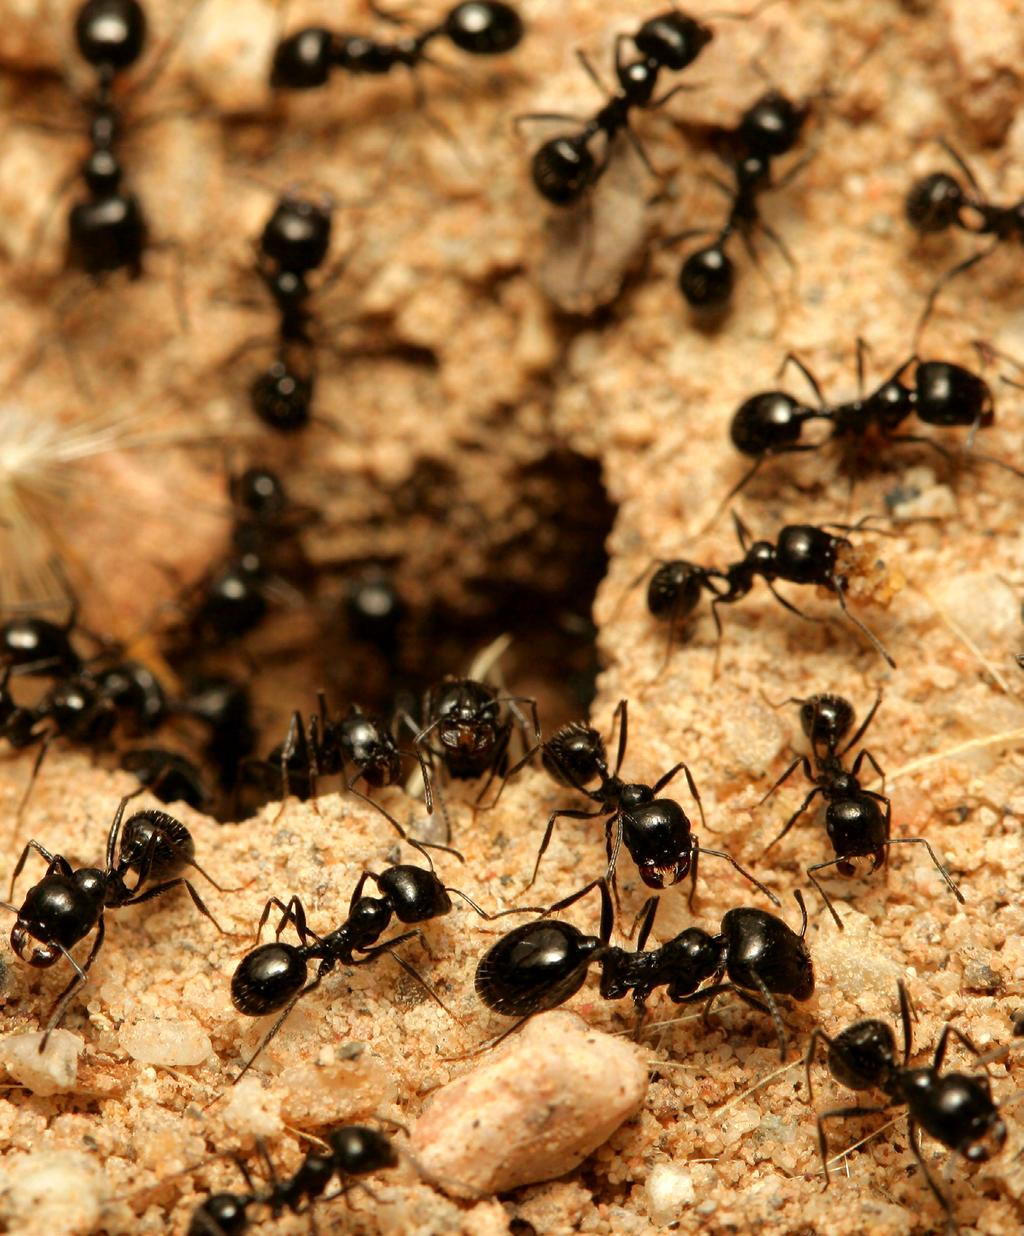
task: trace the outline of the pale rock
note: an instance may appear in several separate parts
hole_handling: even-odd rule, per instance
[[[280,1134],[284,1126],[281,1114],[281,1094],[274,1089],[266,1089],[258,1077],[249,1074],[229,1089],[228,1099],[221,1113],[226,1127],[245,1137],[272,1139]]]
[[[878,1009],[888,1007],[894,997],[897,981],[905,977],[904,970],[889,954],[886,941],[867,916],[840,903],[837,907],[844,924],[844,930],[821,930],[815,942],[814,955],[816,984],[819,990],[839,992],[865,1012],[877,1013]]]
[[[280,20],[274,8],[263,0],[207,0],[187,41],[188,72],[192,81],[221,114],[241,114],[259,111],[266,107],[270,98],[269,73]]]
[[[34,1154],[13,1156],[6,1162],[0,1181],[0,1226],[4,1231],[24,1236],[83,1236],[97,1230],[101,1217],[103,1194],[103,1179],[92,1159],[77,1151],[48,1151]]]
[[[44,1096],[57,1094],[73,1090],[77,1081],[78,1058],[84,1048],[84,1042],[80,1037],[62,1029],[51,1031],[45,1051],[38,1051],[44,1032],[35,1032],[10,1036],[0,1041],[0,1062],[11,1076],[35,1094]]]
[[[211,1056],[212,1046],[209,1036],[195,1023],[175,1020],[143,1019],[123,1024],[120,1031],[120,1044],[132,1058],[143,1064],[167,1067],[195,1067]]]
[[[556,1177],[574,1169],[640,1107],[647,1091],[648,1073],[643,1055],[631,1044],[587,1027],[579,1017],[559,1010],[533,1018],[501,1054],[435,1093],[412,1131],[412,1148],[426,1174],[449,1193],[466,1196],[504,1191]]]
[[[659,1226],[664,1227],[680,1218],[684,1210],[695,1202],[696,1194],[692,1178],[688,1172],[668,1163],[654,1165],[645,1183],[647,1213],[652,1222]]]

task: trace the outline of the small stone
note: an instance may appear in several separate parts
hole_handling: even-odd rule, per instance
[[[641,1106],[647,1090],[648,1074],[644,1057],[633,1045],[588,1027],[578,1016],[560,1011],[534,1017],[500,1056],[450,1083],[435,1094],[412,1132],[412,1147],[427,1176],[447,1192],[459,1196],[496,1193],[557,1177],[575,1168]]]
[[[36,1032],[9,1036],[0,1042],[0,1062],[11,1076],[35,1094],[44,1096],[66,1092],[74,1089],[77,1080],[78,1058],[84,1048],[84,1040],[68,1031],[59,1029],[51,1032],[45,1051],[38,1050],[44,1033]]]
[[[93,1161],[83,1153],[70,1151],[53,1151],[14,1156],[6,1161],[0,1181],[0,1225],[5,1231],[25,1236],[83,1236],[96,1230],[101,1220],[103,1179]]]
[[[235,1132],[246,1137],[270,1139],[279,1135],[284,1126],[281,1114],[281,1095],[277,1090],[265,1088],[259,1078],[250,1074],[229,1089],[229,1098],[223,1109],[222,1117],[226,1126]]]
[[[120,1044],[132,1058],[144,1064],[168,1067],[186,1067],[199,1065],[211,1055],[212,1045],[208,1035],[195,1023],[174,1020],[146,1019],[123,1025],[120,1032]]]
[[[696,1194],[692,1178],[688,1172],[667,1163],[662,1163],[654,1166],[647,1179],[645,1186],[648,1218],[660,1228],[680,1219],[684,1209],[695,1202]]]
[[[278,20],[273,9],[262,0],[208,0],[198,19],[183,54],[188,60],[188,73],[196,86],[216,108],[219,114],[243,114],[258,111],[266,106],[268,98],[269,66],[272,58]]]

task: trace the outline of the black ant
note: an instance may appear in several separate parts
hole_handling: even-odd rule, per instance
[[[786,995],[803,1002],[814,990],[813,964],[805,942],[807,915],[801,893],[795,893],[803,919],[799,936],[779,917],[754,908],[731,909],[724,915],[718,936],[691,926],[659,948],[644,951],[658,908],[658,897],[649,898],[641,911],[635,952],[609,945],[614,914],[607,881],[601,878],[551,907],[549,912],[561,911],[598,886],[602,902],[600,936],[587,936],[570,923],[545,918],[512,930],[491,947],[478,964],[475,981],[476,994],[493,1011],[520,1019],[502,1038],[533,1014],[562,1005],[582,987],[592,964],[601,969],[600,994],[603,999],[620,999],[630,993],[640,1017],[654,988],[666,985],[668,998],[675,1003],[706,1002],[706,1014],[717,996],[732,991],[751,1006],[769,1014],[774,1021],[782,1060],[787,1056],[787,1039],[774,995]],[[711,978],[712,986],[699,986]]]
[[[613,728],[618,723],[618,746],[614,770],[609,769],[604,741],[597,731],[584,723],[570,723],[533,749],[509,773],[514,774],[539,748],[546,771],[560,784],[572,787],[598,805],[594,811],[559,809],[550,814],[527,889],[536,881],[542,857],[549,846],[557,819],[595,819],[605,816],[605,833],[608,864],[605,879],[614,887],[618,855],[623,844],[637,865],[642,881],[649,887],[659,889],[691,876],[690,907],[695,899],[699,854],[722,858],[778,905],[775,895],[737,863],[729,853],[703,848],[692,832],[691,822],[677,801],[658,795],[682,770],[706,828],[703,805],[690,770],[684,762],[679,762],[652,785],[624,782],[619,775],[628,743],[628,701],[620,700],[613,716]],[[587,789],[587,782],[601,781],[597,789]]]
[[[911,1008],[906,987],[898,982],[903,1041],[903,1062],[897,1062],[895,1037],[889,1023],[876,1019],[859,1020],[832,1038],[818,1027],[812,1031],[806,1059],[808,1098],[813,1103],[811,1064],[816,1057],[819,1040],[828,1046],[827,1069],[839,1083],[855,1091],[881,1089],[887,1098],[881,1105],[857,1105],[825,1111],[817,1115],[818,1137],[826,1188],[829,1183],[828,1149],[824,1121],[888,1112],[895,1106],[907,1106],[909,1144],[931,1192],[944,1210],[950,1231],[959,1231],[950,1202],[929,1171],[918,1142],[919,1126],[950,1150],[962,1155],[972,1163],[985,1162],[1006,1143],[1006,1127],[992,1098],[988,1078],[957,1073],[939,1074],[951,1034],[975,1057],[987,1062],[969,1037],[949,1022],[944,1025],[930,1064],[915,1068],[908,1067],[912,1046]]]
[[[346,790],[375,808],[392,826],[403,840],[421,852],[431,862],[426,848],[439,849],[463,857],[448,846],[411,839],[398,821],[376,801],[356,787],[361,779],[369,789],[378,789],[401,783],[402,755],[410,755],[418,761],[423,783],[425,803],[429,813],[433,810],[431,782],[426,762],[418,749],[401,750],[383,720],[352,705],[346,716],[333,718],[328,714],[325,692],[318,691],[318,713],[304,723],[301,712],[293,712],[286,738],[265,760],[250,762],[249,767],[280,775],[282,811],[285,801],[292,791],[303,801],[317,798],[319,777],[342,775]]]
[[[80,671],[84,662],[71,640],[71,635],[77,624],[77,605],[73,603],[68,617],[62,624],[43,618],[29,616],[9,618],[0,628],[0,666],[7,668],[18,667],[18,673],[41,676],[70,675]]]
[[[523,35],[522,19],[514,8],[498,0],[464,0],[452,7],[440,24],[392,42],[385,42],[358,35],[335,33],[323,27],[304,28],[282,40],[275,50],[271,71],[271,86],[278,89],[299,90],[317,88],[326,84],[333,68],[355,75],[384,75],[400,65],[414,70],[421,63],[436,64],[427,51],[428,45],[440,38],[445,38],[461,51],[486,56],[507,53],[518,45]],[[376,16],[393,24],[404,24],[372,3],[368,6]]]
[[[818,794],[826,801],[825,827],[836,858],[807,867],[806,874],[823,899],[837,926],[844,927],[831,901],[813,873],[834,866],[847,878],[856,875],[856,859],[870,858],[870,873],[878,870],[886,861],[886,849],[894,844],[922,844],[950,891],[962,905],[964,897],[924,838],[891,838],[891,800],[883,794],[864,789],[859,782],[860,769],[866,760],[884,783],[884,773],[868,748],[861,748],[848,771],[844,766],[844,757],[860,742],[874,718],[882,699],[880,691],[868,714],[846,744],[839,747],[855,722],[853,705],[839,695],[821,694],[787,702],[799,703],[801,725],[811,744],[814,769],[807,756],[797,757],[761,799],[762,804],[800,767],[814,787],[774,840],[765,848],[765,853],[786,835]]]
[[[461,780],[471,780],[486,775],[486,780],[477,798],[479,804],[496,775],[504,774],[514,720],[525,737],[528,723],[518,705],[525,704],[530,710],[534,741],[540,743],[540,728],[536,700],[531,697],[501,695],[495,687],[472,678],[451,678],[429,688],[424,695],[420,720],[403,713],[403,722],[414,734],[413,745],[418,752],[426,754],[432,767],[439,764],[448,776]],[[446,840],[450,838],[450,825],[437,778],[435,783],[446,828]]]
[[[647,593],[648,610],[656,618],[669,621],[667,656],[671,651],[675,627],[693,613],[705,591],[712,595],[711,609],[716,629],[716,665],[723,632],[718,606],[737,602],[749,593],[757,576],[764,579],[774,598],[787,610],[809,621],[815,621],[776,592],[775,581],[824,587],[835,594],[844,617],[860,629],[883,659],[895,669],[895,662],[871,630],[848,609],[845,595],[848,585],[846,554],[853,548],[847,537],[833,535],[826,528],[809,525],[786,525],[779,531],[776,541],[752,541],[749,530],[734,511],[733,521],[744,557],[723,569],[705,567],[686,560],[656,560]],[[858,530],[858,526],[830,525],[848,531]]]
[[[338,1178],[339,1186],[329,1197],[343,1195],[356,1185],[367,1188],[358,1178],[396,1167],[399,1162],[398,1153],[388,1137],[376,1129],[359,1125],[344,1125],[324,1133],[324,1149],[309,1149],[295,1174],[286,1180],[280,1180],[261,1143],[259,1147],[270,1185],[258,1192],[245,1165],[239,1160],[235,1160],[249,1191],[245,1194],[223,1192],[212,1195],[200,1204],[191,1215],[187,1236],[242,1236],[249,1226],[248,1208],[255,1205],[267,1206],[275,1220],[287,1209],[296,1214],[308,1211],[312,1203],[323,1196],[332,1179]]]
[[[200,769],[191,759],[180,752],[159,747],[134,747],[121,752],[119,768],[134,774],[142,786],[150,790],[164,804],[183,802],[197,810],[203,811],[209,807],[212,797],[204,783]]]
[[[260,945],[247,954],[238,965],[231,980],[231,999],[238,1012],[254,1018],[281,1010],[267,1034],[235,1079],[237,1083],[272,1040],[299,999],[316,989],[338,965],[349,967],[371,963],[384,953],[392,957],[407,973],[414,977],[443,1009],[444,1003],[413,967],[394,951],[397,945],[422,934],[416,929],[377,943],[394,918],[404,924],[422,923],[448,914],[453,907],[449,893],[455,893],[483,919],[490,921],[519,909],[488,914],[462,891],[445,886],[433,871],[410,865],[392,865],[381,873],[363,872],[353,891],[346,920],[323,937],[308,929],[303,902],[295,895],[285,904],[275,896],[267,901],[257,926],[257,938],[275,906],[284,913],[277,927],[275,942]],[[300,941],[299,946],[281,942],[280,935],[289,922],[293,924]],[[362,894],[368,880],[376,884],[379,898]],[[309,961],[320,960],[315,978],[307,982]]]
[[[921,235],[938,234],[954,227],[974,235],[992,237],[991,244],[946,271],[932,288],[917,327],[918,337],[931,316],[939,293],[949,282],[986,259],[1006,240],[1024,241],[1024,199],[1009,205],[996,205],[988,200],[967,163],[946,141],[939,141],[942,147],[964,175],[968,188],[947,172],[934,172],[916,181],[908,192],[905,203],[905,215],[911,226]]]
[[[147,902],[181,885],[186,889],[197,909],[225,934],[188,879],[179,874],[186,867],[194,868],[219,891],[225,891],[194,860],[194,841],[183,823],[159,810],[147,810],[134,813],[121,825],[127,803],[143,791],[139,789],[121,799],[108,832],[104,868],[74,868],[64,856],[51,853],[33,838],[25,846],[12,874],[10,894],[33,849],[49,863],[43,879],[29,890],[20,908],[3,901],[0,905],[17,916],[10,938],[12,950],[24,961],[37,968],[48,968],[64,957],[76,972],[53,1006],[40,1047],[42,1052],[51,1031],[58,1026],[75,991],[84,983],[105,939],[105,912]],[[86,961],[80,966],[69,951],[95,928],[96,935]],[[130,871],[138,877],[131,887],[125,880]]]
[[[735,266],[725,248],[732,236],[738,233],[755,265],[760,265],[753,243],[753,235],[758,229],[773,242],[792,269],[796,265],[780,236],[759,217],[758,198],[762,192],[786,187],[804,167],[807,160],[801,160],[778,181],[772,180],[772,160],[791,151],[798,141],[809,110],[798,105],[779,92],[771,89],[754,102],[743,114],[735,130],[724,133],[724,142],[733,150],[727,162],[733,178],[732,186],[712,180],[732,201],[727,219],[710,244],[691,253],[681,264],[678,280],[680,291],[693,310],[719,312],[730,302],[735,284]],[[663,245],[672,245],[681,240],[709,234],[709,229],[688,229],[666,238]]]
[[[779,373],[793,363],[805,377],[817,400],[817,406],[808,406],[782,390],[762,392],[743,401],[730,423],[730,437],[735,448],[755,462],[719,505],[719,511],[746,486],[767,459],[780,455],[816,451],[832,440],[856,446],[879,435],[888,443],[922,444],[948,460],[952,455],[947,448],[930,437],[895,432],[909,416],[916,415],[923,423],[940,427],[968,427],[968,451],[978,429],[994,424],[993,396],[986,382],[966,368],[947,361],[922,361],[915,355],[906,360],[872,392],[864,394],[864,340],[857,339],[857,370],[858,398],[844,403],[828,404],[815,377],[796,355],[788,354]],[[801,442],[804,426],[811,421],[826,421],[831,429],[829,437],[816,443]],[[1024,472],[1003,461],[977,453],[976,458],[999,465],[1019,476]],[[914,368],[912,385],[906,376]]]
[[[254,750],[258,735],[253,723],[251,694],[247,685],[222,674],[196,675],[187,682],[185,698],[174,705],[176,711],[199,722],[207,730],[203,754],[216,767],[219,784],[225,789],[232,789],[236,785],[240,765]]]
[[[685,87],[676,86],[656,98],[654,94],[661,69],[679,71],[689,66],[713,38],[712,30],[675,8],[643,23],[632,39],[640,57],[626,62],[622,51],[628,36],[616,35],[614,61],[617,90],[589,121],[560,113],[531,113],[516,117],[516,125],[526,121],[571,121],[582,125],[575,135],[558,135],[542,143],[531,159],[531,176],[535,189],[552,204],[565,207],[576,203],[600,179],[608,165],[612,145],[619,132],[624,133],[651,174],[656,174],[630,124],[630,112],[635,109],[656,109]],[[576,54],[581,66],[602,93],[606,90],[586,53],[578,49]],[[604,136],[604,152],[599,162],[590,147],[599,134]]]

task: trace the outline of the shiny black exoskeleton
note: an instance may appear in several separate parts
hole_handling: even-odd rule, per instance
[[[836,857],[806,868],[806,874],[822,897],[838,927],[844,925],[814,873],[833,866],[846,877],[857,875],[857,859],[871,860],[866,873],[877,871],[886,861],[888,847],[895,844],[922,844],[949,889],[962,904],[965,899],[924,838],[891,838],[891,800],[883,794],[862,788],[858,777],[865,760],[884,782],[884,774],[873,755],[863,747],[846,770],[843,757],[861,740],[870,725],[881,702],[881,692],[863,722],[844,746],[840,745],[856,719],[853,708],[843,697],[829,694],[814,695],[799,701],[801,724],[805,735],[810,739],[814,768],[806,755],[797,757],[760,801],[765,802],[800,766],[813,787],[765,852],[784,837],[819,794],[826,802],[825,827]]]
[[[614,914],[607,881],[601,878],[552,907],[550,913],[564,909],[598,886],[602,902],[600,936],[587,936],[570,923],[546,918],[512,930],[491,947],[478,964],[475,981],[476,994],[491,1010],[521,1019],[562,1004],[581,988],[592,965],[601,968],[600,993],[604,999],[620,999],[630,993],[639,1013],[655,988],[666,986],[669,999],[676,1003],[711,1002],[721,993],[734,991],[749,1004],[773,1016],[783,1061],[786,1055],[786,1038],[774,996],[784,995],[806,1001],[814,991],[813,965],[805,941],[807,918],[802,898],[796,893],[804,924],[798,936],[777,916],[750,907],[727,911],[718,936],[690,927],[659,948],[645,950],[659,901],[651,897],[641,913],[636,952],[609,945]]]
[[[324,86],[335,69],[354,75],[383,75],[400,66],[413,69],[422,63],[432,63],[427,47],[439,39],[446,39],[462,52],[485,56],[503,54],[515,48],[523,37],[523,22],[516,10],[500,0],[463,0],[449,11],[443,21],[418,33],[391,41],[376,40],[360,35],[333,32],[323,27],[304,28],[283,39],[275,50],[271,71],[271,85],[276,89],[303,90]],[[397,20],[376,9],[377,16],[392,21]]]
[[[729,853],[703,848],[692,831],[691,823],[678,801],[660,796],[662,790],[682,771],[704,822],[703,804],[689,768],[680,761],[653,785],[625,782],[619,775],[628,740],[628,701],[621,700],[614,714],[619,725],[618,746],[614,770],[607,765],[604,742],[596,731],[582,723],[572,723],[562,728],[549,740],[538,745],[547,771],[562,785],[570,785],[597,805],[595,810],[558,809],[550,814],[528,887],[533,885],[558,819],[604,819],[608,865],[605,878],[613,887],[620,848],[624,844],[646,885],[657,889],[691,876],[690,905],[694,900],[700,854],[723,858],[777,904],[773,894],[742,868]],[[596,789],[587,788],[586,781],[600,780]]]
[[[730,302],[735,284],[735,265],[727,250],[727,243],[737,234],[754,257],[753,237],[759,230],[775,245],[791,267],[795,264],[780,236],[760,218],[758,202],[762,192],[785,187],[804,166],[801,160],[779,180],[773,179],[772,160],[791,151],[798,141],[809,110],[798,105],[779,92],[771,89],[755,101],[744,113],[735,129],[721,134],[718,140],[734,183],[720,186],[731,198],[730,212],[718,233],[708,229],[688,229],[665,239],[665,245],[696,236],[713,235],[712,242],[689,254],[680,267],[678,282],[681,293],[694,311],[719,312]]]
[[[211,801],[211,795],[204,783],[201,771],[194,761],[180,752],[153,746],[131,748],[121,753],[120,767],[136,776],[142,786],[150,790],[164,804],[183,802],[197,810],[207,809]]]
[[[1005,241],[1024,242],[1024,199],[1005,205],[997,205],[989,200],[965,160],[947,143],[941,141],[943,147],[965,178],[966,186],[946,171],[932,173],[914,182],[905,199],[905,215],[910,226],[921,235],[933,235],[955,228],[973,235],[991,237],[991,243],[949,269],[937,281],[930,292],[917,329],[918,336],[931,315],[940,292],[949,282],[986,259]]]
[[[231,789],[237,782],[240,764],[255,750],[257,732],[253,722],[251,693],[246,683],[219,674],[208,674],[195,676],[187,683],[185,699],[175,705],[177,711],[198,721],[207,731],[203,754],[216,768],[219,783],[223,789]]]
[[[122,188],[124,170],[116,150],[121,125],[114,99],[115,78],[135,64],[143,51],[147,32],[147,20],[139,0],[87,0],[78,10],[74,29],[77,51],[96,72],[96,88],[89,102],[90,113],[89,136],[91,149],[80,170],[88,196],[72,205],[68,222],[70,264],[94,276],[125,268],[133,279],[140,276],[148,229],[138,197]]]
[[[987,1077],[941,1072],[949,1038],[953,1036],[977,1058],[982,1055],[969,1037],[948,1022],[942,1029],[931,1063],[914,1069],[908,1065],[912,1049],[911,1009],[905,985],[898,983],[903,1039],[902,1062],[897,1059],[895,1037],[889,1023],[872,1018],[854,1023],[832,1038],[819,1028],[813,1029],[806,1058],[808,1097],[813,1102],[811,1071],[819,1040],[828,1046],[827,1062],[830,1073],[840,1084],[856,1091],[879,1089],[886,1094],[881,1105],[840,1107],[820,1113],[817,1118],[819,1145],[827,1188],[829,1182],[828,1147],[825,1131],[825,1121],[889,1112],[895,1107],[907,1107],[909,1144],[931,1192],[945,1211],[950,1230],[958,1230],[950,1201],[941,1190],[929,1170],[919,1146],[918,1129],[923,1129],[945,1146],[974,1163],[986,1161],[1005,1145],[1006,1127],[993,1100]]]
[[[77,621],[77,609],[73,606],[68,618],[62,625],[39,617],[19,617],[9,619],[0,626],[0,667],[9,668],[17,667],[19,673],[40,676],[72,675],[80,671],[84,662],[70,638]]]
[[[56,1001],[47,1023],[46,1035],[59,1024],[74,993],[83,983],[104,942],[106,911],[147,902],[175,888],[184,886],[198,910],[223,931],[189,880],[180,874],[188,866],[198,871],[216,888],[221,889],[194,860],[194,841],[183,823],[161,811],[149,810],[134,813],[122,822],[127,804],[140,790],[121,799],[108,832],[104,868],[74,868],[61,854],[52,854],[34,839],[26,843],[11,878],[11,892],[31,852],[37,852],[49,863],[43,879],[29,890],[20,908],[5,902],[0,905],[18,916],[10,937],[12,950],[33,967],[48,968],[64,957],[76,972]],[[96,935],[86,961],[80,966],[69,951],[95,928]],[[126,881],[130,872],[137,876],[132,886]]]
[[[705,567],[686,560],[657,560],[648,587],[647,606],[654,617],[669,621],[669,652],[675,626],[694,612],[705,590],[712,595],[711,609],[719,646],[723,632],[718,606],[738,602],[750,592],[757,578],[763,578],[777,601],[790,612],[807,617],[774,589],[775,581],[824,587],[835,594],[844,617],[858,627],[892,668],[896,664],[874,634],[848,608],[845,595],[848,584],[841,562],[842,552],[852,546],[849,539],[812,525],[784,525],[775,541],[752,541],[748,529],[734,512],[733,520],[744,557],[723,569]]]
[[[948,459],[949,449],[931,438],[896,431],[913,414],[923,423],[939,427],[963,427],[969,429],[969,443],[978,429],[994,423],[993,399],[987,383],[968,369],[947,361],[922,361],[912,355],[872,392],[864,393],[864,342],[858,339],[857,354],[858,398],[842,403],[828,404],[814,376],[797,356],[789,354],[782,368],[794,363],[807,380],[818,403],[808,406],[781,389],[758,393],[742,403],[730,423],[730,437],[735,448],[755,462],[724,499],[723,506],[752,479],[766,459],[779,455],[814,451],[835,440],[852,449],[869,442],[876,450],[878,445],[909,442],[923,445]],[[802,442],[804,426],[817,420],[829,425],[829,436],[813,443]],[[975,457],[994,463],[1022,476],[1023,472],[1009,464],[984,455]],[[913,367],[912,383],[906,376]]]
[[[627,61],[623,51],[627,38],[619,35],[615,45],[615,73],[617,89],[600,109],[574,134],[562,134],[545,141],[532,156],[531,175],[535,189],[553,205],[568,206],[577,202],[598,181],[606,169],[615,137],[623,131],[653,175],[652,168],[629,123],[633,110],[658,108],[678,91],[678,87],[654,97],[661,69],[680,71],[692,63],[714,36],[711,30],[680,11],[673,10],[645,21],[632,40],[640,56]],[[531,113],[518,117],[516,122],[577,119],[557,113]],[[576,52],[583,69],[602,92],[606,89],[584,52]],[[592,144],[601,135],[605,143],[600,159],[593,153]]]
[[[248,1190],[245,1194],[221,1193],[213,1195],[200,1204],[193,1213],[187,1230],[188,1236],[243,1236],[250,1224],[248,1209],[253,1206],[265,1206],[275,1219],[287,1210],[293,1213],[308,1213],[312,1203],[323,1197],[332,1180],[338,1181],[336,1196],[359,1184],[359,1178],[398,1166],[398,1153],[386,1134],[367,1126],[345,1125],[323,1133],[327,1148],[310,1149],[294,1175],[280,1180],[264,1150],[264,1163],[270,1184],[258,1191],[246,1167],[237,1160]]]
[[[314,349],[309,302],[312,293],[307,277],[322,266],[329,250],[331,231],[331,206],[287,193],[279,200],[263,230],[258,247],[257,270],[273,300],[278,313],[278,335],[276,355],[268,368],[251,382],[249,395],[252,410],[268,427],[286,434],[306,428],[311,417],[315,383]]]
[[[485,920],[502,916],[488,914],[460,890],[446,887],[432,870],[408,865],[393,865],[380,874],[364,872],[354,889],[346,921],[322,938],[307,927],[305,909],[296,895],[284,903],[274,896],[266,903],[257,928],[257,937],[275,907],[282,911],[275,942],[257,946],[238,964],[231,982],[231,998],[236,1010],[250,1017],[282,1011],[236,1079],[242,1077],[278,1031],[297,1001],[312,991],[339,965],[349,967],[371,963],[384,953],[390,956],[409,973],[413,975],[439,1004],[439,997],[394,950],[397,945],[421,934],[417,929],[378,943],[394,917],[402,924],[419,924],[448,914],[453,906],[449,894],[454,892]],[[293,924],[300,941],[298,946],[282,942],[279,937],[288,923]],[[363,893],[367,881],[373,881],[380,895],[374,898]],[[315,977],[307,983],[308,964],[314,960],[320,961]]]

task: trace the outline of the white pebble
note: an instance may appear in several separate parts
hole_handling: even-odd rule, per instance
[[[182,57],[187,59],[189,75],[196,86],[221,114],[232,113],[241,114],[262,110],[270,100],[269,75],[279,18],[265,0],[208,0],[186,42]]]
[[[654,1166],[647,1178],[645,1188],[648,1218],[660,1228],[681,1218],[682,1211],[694,1203],[696,1194],[692,1178],[688,1172],[667,1163],[662,1163]]]
[[[121,1045],[132,1058],[144,1064],[168,1067],[185,1067],[199,1065],[211,1055],[212,1045],[208,1035],[195,1023],[175,1020],[145,1019],[123,1025],[119,1035]]]
[[[93,1160],[81,1152],[52,1151],[13,1156],[6,1161],[0,1181],[0,1224],[6,1232],[16,1232],[22,1236],[83,1236],[96,1230],[101,1220],[103,1180]]]
[[[279,1135],[284,1126],[281,1114],[281,1096],[277,1091],[265,1088],[258,1077],[249,1074],[228,1090],[229,1098],[222,1111],[222,1117],[226,1126],[237,1133],[247,1136],[269,1139]]]
[[[575,1168],[640,1107],[647,1091],[648,1073],[644,1056],[634,1045],[590,1028],[576,1015],[559,1011],[534,1017],[500,1055],[437,1091],[412,1131],[412,1147],[428,1178],[451,1194],[463,1196],[504,1191],[557,1177]]]
[[[77,1077],[78,1058],[84,1048],[84,1040],[68,1031],[60,1029],[51,1032],[45,1051],[40,1052],[39,1048],[43,1035],[42,1031],[10,1036],[0,1041],[0,1062],[10,1075],[32,1092],[44,1096],[65,1092],[74,1089]]]

